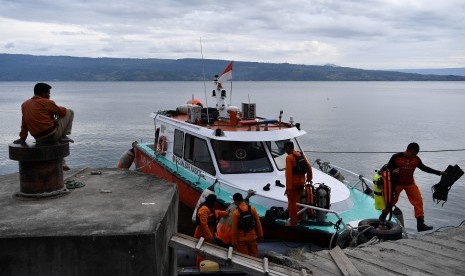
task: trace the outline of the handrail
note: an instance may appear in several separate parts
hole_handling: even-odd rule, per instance
[[[338,212],[331,210],[319,207],[309,205],[300,203],[296,203],[297,206],[304,207],[304,208],[299,211],[298,214],[299,214],[305,211],[310,208],[318,211],[323,211],[325,212],[334,214],[345,228],[349,230],[350,228],[343,222],[342,218],[339,214]]]
[[[360,174],[358,174],[349,170],[343,168],[335,165],[333,164],[331,164],[331,166],[344,171],[358,177],[361,181],[363,179],[365,181],[373,185],[375,184],[369,179]]]
[[[316,159],[314,163],[317,163],[320,168],[324,173],[328,174],[328,169],[332,167],[348,173],[358,178],[358,181],[352,184],[348,181],[342,180],[344,181],[340,181],[344,183],[348,186],[348,188],[352,189],[357,185],[360,183],[365,184],[368,186],[369,183],[371,187],[368,188],[372,189],[374,187],[374,183],[369,179],[360,174],[351,171],[339,166],[333,164],[329,162],[323,162],[319,159]],[[363,190],[363,185],[362,188]]]

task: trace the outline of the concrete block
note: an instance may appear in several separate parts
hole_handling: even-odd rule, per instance
[[[176,275],[176,252],[167,245],[171,237],[176,232],[178,197],[176,185],[152,176],[126,170],[114,169],[99,169],[102,175],[90,175],[95,169],[86,169],[70,178],[85,183],[84,187],[73,190],[66,196],[49,200],[33,201],[18,200],[11,196],[17,185],[18,174],[12,174],[0,177],[0,275],[119,275]]]

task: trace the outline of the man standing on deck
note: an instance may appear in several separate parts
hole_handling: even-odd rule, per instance
[[[29,132],[35,139],[37,143],[44,142],[51,142],[55,141],[66,142],[75,142],[66,135],[71,134],[71,131],[74,114],[73,110],[56,105],[54,101],[50,100],[50,92],[51,86],[45,83],[37,83],[34,88],[34,96],[30,99],[24,102],[21,107],[22,113],[22,119],[21,130],[19,134],[20,138],[14,141],[15,144],[21,144],[25,142]],[[63,170],[69,170],[69,168],[64,161],[63,164]]]
[[[233,200],[237,207],[233,214],[231,232],[231,239],[233,247],[239,252],[254,257],[258,257],[258,249],[257,240],[263,240],[263,231],[259,216],[258,215],[255,208],[246,203],[240,193],[235,193],[233,196]]]
[[[389,161],[387,167],[395,177],[397,175],[397,180],[395,188],[395,193],[391,205],[386,207],[379,218],[381,227],[385,224],[385,220],[392,208],[398,201],[400,194],[404,189],[410,202],[414,207],[414,214],[417,221],[417,231],[419,232],[431,230],[434,228],[425,224],[424,219],[423,200],[419,189],[415,182],[413,175],[415,170],[417,167],[421,170],[428,173],[439,175],[443,175],[444,171],[438,171],[424,165],[418,155],[420,148],[417,143],[410,143],[405,152],[402,152],[394,154]]]
[[[298,206],[296,205],[300,200],[306,182],[311,183],[313,178],[311,166],[304,156],[306,163],[307,161],[308,171],[306,174],[299,174],[295,173],[293,169],[296,167],[297,161],[302,155],[301,153],[294,150],[294,145],[292,141],[288,141],[284,146],[284,150],[288,155],[286,158],[286,169],[285,173],[286,179],[286,192],[288,200],[288,208],[290,220],[289,226],[296,226],[298,222]]]
[[[221,218],[217,224],[216,229],[215,238],[217,245],[221,246],[225,248],[229,248],[232,244],[232,237],[231,232],[233,216],[234,212],[237,208],[237,204],[234,200],[227,208],[226,211],[229,215]],[[247,191],[247,195],[244,201],[248,206],[250,197],[256,194],[256,191],[251,189]]]

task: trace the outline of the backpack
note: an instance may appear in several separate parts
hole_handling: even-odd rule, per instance
[[[272,206],[271,208],[266,211],[265,218],[268,221],[273,221],[277,219],[286,219],[288,218],[288,214],[287,216],[286,213],[283,207]]]
[[[238,207],[237,210],[239,211],[240,217],[238,223],[238,228],[246,232],[253,230],[255,227],[255,220],[252,214],[250,205],[247,205],[248,209],[245,212],[241,210],[242,209]]]
[[[310,171],[310,169],[306,160],[302,154],[300,156],[294,155],[296,159],[296,166],[292,168],[292,173],[295,174],[304,175]]]

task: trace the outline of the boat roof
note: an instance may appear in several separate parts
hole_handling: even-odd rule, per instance
[[[254,119],[257,123],[253,124],[252,120],[247,120],[239,121],[236,125],[232,125],[228,119],[221,118],[212,122],[208,125],[203,123],[198,123],[196,124],[187,122],[188,116],[185,114],[179,114],[167,115],[161,112],[155,112],[150,115],[157,121],[164,122],[171,125],[176,125],[178,128],[186,130],[211,139],[229,141],[276,141],[295,138],[307,133],[303,130],[299,130],[296,126],[286,122],[274,122],[266,124],[262,123],[268,119],[258,117]],[[221,132],[217,131],[219,128]]]

